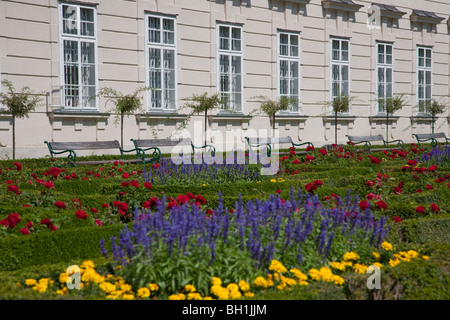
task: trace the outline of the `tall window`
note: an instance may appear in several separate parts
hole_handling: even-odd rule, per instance
[[[242,74],[242,28],[238,26],[222,25],[218,25],[218,45],[217,49],[218,65],[218,91],[224,99],[222,109],[225,110],[242,111],[242,93],[243,89]]]
[[[61,83],[63,90],[63,99],[65,108],[81,109],[96,109],[97,105],[95,99],[91,99],[96,95],[97,77],[96,36],[96,8],[70,4],[62,4],[60,7],[60,31],[62,60],[61,75]]]
[[[419,109],[419,113],[428,113],[431,100],[432,92],[432,49],[427,47],[418,47],[417,52],[418,57],[417,66],[417,97]]]
[[[339,96],[349,96],[349,39],[332,38],[331,41],[331,99],[333,100]]]
[[[279,97],[288,97],[293,99],[298,102],[291,105],[290,109],[286,112],[298,112],[299,90],[300,92],[299,79],[299,71],[300,67],[299,58],[299,35],[295,33],[283,32],[279,32],[278,37],[278,59],[279,81]]]
[[[149,91],[149,110],[176,110],[176,21],[173,17],[154,15],[146,15],[147,25],[147,84],[155,90]]]
[[[377,90],[378,112],[382,113],[386,112],[385,105],[386,99],[392,97],[392,88],[393,84],[392,80],[393,72],[393,45],[386,43],[377,43]]]

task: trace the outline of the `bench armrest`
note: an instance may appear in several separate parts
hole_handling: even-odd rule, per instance
[[[159,161],[161,156],[161,152],[159,148],[157,147],[151,147],[149,148],[144,149],[140,148],[136,148],[137,154],[137,158],[141,160],[144,164],[147,162],[157,162]],[[151,149],[154,151],[150,154],[152,155],[150,160],[148,161],[145,160],[146,154],[145,156],[145,151],[151,150],[149,149]]]
[[[204,149],[208,152],[212,152],[210,153],[214,156],[216,152],[215,146],[208,144],[201,146],[196,146],[192,143],[191,143],[193,154],[195,154],[195,149]]]
[[[70,149],[60,151],[56,151],[52,149],[50,144],[47,140],[43,142],[47,144],[50,154],[50,156],[53,158],[55,154],[60,154],[69,153],[67,157],[67,159],[70,165],[75,166],[76,166],[77,156],[75,151]]]
[[[405,147],[404,146],[404,142],[402,140],[398,139],[396,140],[384,141],[385,146],[388,147],[388,144],[393,143],[397,143],[397,146],[401,148]]]
[[[306,145],[310,147],[314,147],[314,146],[311,142],[297,143],[291,142],[293,147],[295,148],[295,147],[299,146]]]

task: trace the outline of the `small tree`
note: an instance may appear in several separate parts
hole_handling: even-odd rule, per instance
[[[205,146],[207,143],[206,134],[208,126],[208,112],[218,108],[224,103],[225,99],[221,97],[220,93],[216,93],[209,96],[207,92],[200,95],[193,94],[191,97],[185,98],[182,100],[188,101],[179,109],[189,108],[190,112],[184,120],[178,129],[185,128],[191,117],[195,114],[204,114],[204,130]]]
[[[447,107],[446,104],[442,103],[441,100],[432,99],[429,104],[429,106],[428,110],[431,115],[432,119],[432,133],[434,133],[434,124],[436,115],[443,113],[446,107]]]
[[[298,105],[298,100],[294,98],[285,96],[278,97],[277,99],[271,99],[265,96],[258,96],[254,97],[260,104],[260,108],[256,109],[250,113],[251,115],[255,114],[259,114],[263,113],[269,117],[272,123],[272,134],[275,135],[275,122],[277,113],[288,110],[291,105]]]
[[[337,122],[338,114],[341,113],[348,112],[350,107],[351,102],[356,98],[353,97],[348,95],[340,94],[337,96],[332,100],[326,103],[327,106],[331,107],[334,114],[335,120],[335,143],[337,146]]]
[[[145,91],[153,89],[149,87],[140,87],[131,94],[123,95],[122,93],[115,90],[111,88],[104,88],[100,89],[98,93],[95,97],[106,97],[114,101],[115,108],[111,111],[116,113],[115,121],[116,125],[120,121],[121,135],[121,146],[123,149],[123,121],[125,116],[129,116],[131,115],[142,106],[141,99],[139,96],[140,93]]]
[[[401,109],[405,106],[404,95],[405,94],[398,94],[400,95],[395,95],[391,97],[389,97],[384,100],[381,99],[377,101],[379,103],[382,110],[386,112],[386,141],[388,142],[389,137],[388,133],[389,127],[389,115],[391,115],[396,111],[400,110]]]
[[[33,111],[41,100],[41,99],[38,95],[33,93],[28,86],[23,87],[22,92],[16,92],[16,91],[12,83],[8,80],[3,80],[1,83],[9,89],[6,93],[0,93],[0,101],[3,106],[6,107],[5,110],[1,110],[2,113],[10,114],[12,117],[12,131],[13,153],[13,159],[15,159],[15,122],[16,118],[22,118],[29,117],[29,112]]]

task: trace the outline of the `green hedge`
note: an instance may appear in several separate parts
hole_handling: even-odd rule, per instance
[[[30,266],[37,265],[58,263],[78,259],[90,259],[101,256],[99,244],[100,239],[104,238],[106,246],[109,247],[111,236],[117,236],[124,227],[124,224],[99,227],[87,227],[75,229],[61,230],[54,232],[43,233],[20,237],[8,238],[0,239],[0,271],[21,269]]]

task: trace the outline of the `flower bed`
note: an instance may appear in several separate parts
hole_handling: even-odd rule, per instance
[[[18,270],[26,266],[60,262],[76,259],[94,259],[103,254],[108,257],[107,263],[117,269],[112,277],[120,277],[131,288],[118,295],[100,289],[101,296],[111,298],[155,298],[162,299],[187,298],[244,298],[247,292],[285,289],[324,278],[338,286],[344,285],[346,268],[344,254],[357,251],[358,261],[350,266],[354,272],[364,273],[374,262],[389,268],[396,267],[396,261],[406,261],[406,255],[385,257],[377,262],[372,253],[385,249],[381,244],[391,237],[410,241],[417,229],[432,234],[432,229],[415,227],[407,221],[426,221],[430,218],[443,217],[435,228],[448,225],[447,211],[450,205],[449,148],[438,147],[427,152],[413,144],[406,150],[393,149],[378,153],[366,154],[351,144],[329,150],[309,148],[307,155],[297,156],[294,150],[280,158],[280,170],[276,176],[264,176],[259,173],[260,165],[248,164],[213,165],[199,164],[175,166],[168,158],[157,164],[144,166],[119,162],[93,167],[65,168],[30,160],[20,162],[4,161],[0,166],[0,249],[0,262],[0,270]],[[53,256],[34,252],[33,241],[51,243]],[[41,292],[57,279],[51,279],[34,291]],[[68,247],[62,244],[73,236],[80,238]],[[216,287],[211,282],[214,276],[220,278],[221,284]],[[101,229],[103,237],[93,237],[91,233]],[[58,295],[71,293],[58,286]],[[422,256],[420,248],[412,255],[417,258]],[[80,254],[83,245],[87,248],[86,255]],[[274,281],[274,285],[261,285],[270,280]]]

